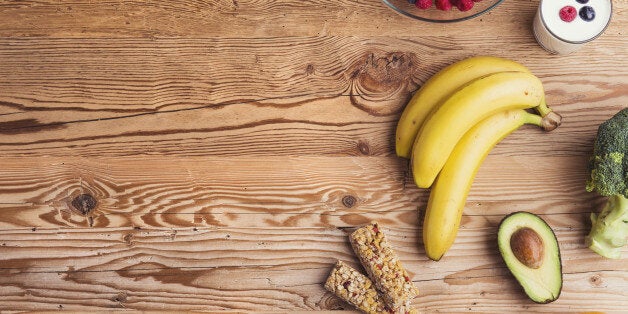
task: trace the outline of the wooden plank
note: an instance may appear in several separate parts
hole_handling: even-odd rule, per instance
[[[348,37],[312,38],[243,39],[162,39],[155,41],[143,39],[0,39],[0,134],[0,156],[103,156],[119,156],[139,154],[232,156],[237,155],[364,155],[389,156],[393,153],[394,129],[400,112],[413,91],[439,69],[472,53],[468,51],[451,50],[449,46],[433,47],[430,38],[366,38]],[[624,106],[627,100],[628,76],[620,70],[628,66],[628,58],[616,58],[614,54],[602,55],[595,60],[564,66],[565,59],[548,59],[511,50],[503,55],[520,61],[544,80],[549,104],[566,119],[561,129],[543,137],[551,143],[539,146],[534,136],[515,134],[503,152],[514,154],[581,154],[589,151],[596,126]],[[495,51],[509,51],[512,41],[502,41],[489,48],[479,44],[475,53],[490,54]],[[482,42],[484,38],[451,37],[450,42]],[[276,55],[276,47],[283,47],[286,55]],[[604,47],[620,55],[623,50]],[[423,55],[431,55],[429,62],[424,60]]]
[[[221,34],[225,37],[263,37],[365,35],[369,36],[432,35],[438,36],[483,34],[490,38],[524,33],[531,36],[531,24],[538,5],[538,1],[506,1],[484,16],[459,24],[430,26],[428,31],[423,31],[422,25],[430,25],[397,15],[380,1],[321,0],[313,2],[293,0],[271,1],[224,0],[163,2],[157,1],[129,1],[117,0],[104,2],[58,1],[49,0],[39,1],[23,1],[0,2],[0,37],[43,37],[47,36],[84,38],[91,37],[209,37]],[[627,20],[625,12],[628,2],[624,0],[614,0],[613,22],[605,35],[621,35],[621,28]]]
[[[353,226],[374,219],[405,227],[418,225],[417,208],[424,209],[429,191],[415,188],[405,162],[395,157],[245,157],[229,158],[119,157],[113,158],[4,158],[0,171],[0,227],[118,227],[127,226],[150,227],[188,227],[211,226],[250,227],[308,226]],[[480,170],[468,199],[463,226],[482,227],[495,224],[507,213],[518,210],[525,210],[547,215],[565,214],[555,221],[560,226],[580,227],[588,222],[586,217],[604,200],[583,190],[586,177],[586,157],[544,157],[522,156],[514,157],[490,155]],[[92,195],[96,204],[87,215],[86,209],[72,202],[81,194]]]
[[[55,229],[40,230],[0,230],[0,285],[3,293],[0,309],[56,309],[83,310],[95,308],[119,308],[143,310],[273,310],[338,309],[346,306],[325,291],[322,284],[335,259],[342,259],[357,267],[357,260],[353,255],[347,240],[348,230],[313,228],[252,229],[230,228],[187,230],[159,229]],[[441,262],[428,261],[421,249],[416,230],[412,228],[383,228],[421,291],[421,296],[412,303],[424,311],[463,311],[469,308],[482,312],[497,311],[506,306],[515,311],[563,312],[577,306],[579,310],[624,310],[628,290],[628,265],[620,260],[603,259],[582,246],[583,231],[557,230],[563,258],[564,286],[561,298],[553,304],[535,305],[525,297],[505,268],[494,246],[495,231],[477,229],[460,231],[461,245],[456,244]]]
[[[18,115],[0,116],[0,125],[6,129],[0,131],[0,157],[81,156],[85,157],[143,155],[202,156],[310,156],[314,155],[331,156],[394,156],[394,132],[398,116],[376,117],[352,107],[348,97],[340,97],[329,101],[313,101],[302,104],[299,110],[281,109],[259,109],[254,104],[240,104],[218,109],[207,108],[176,113],[150,114],[120,118],[107,118],[84,121],[65,121],[69,116],[60,116],[58,122],[40,125],[37,119],[26,118],[33,116],[46,117],[46,113],[25,113]],[[557,130],[546,133],[532,127],[525,127],[510,136],[495,150],[495,154],[518,156],[524,155],[579,156],[590,154],[598,125],[621,109],[615,104],[622,104],[626,96],[609,99],[600,104],[596,114],[582,115],[582,107],[572,110],[555,106],[557,111],[565,117],[565,123]],[[325,122],[323,115],[332,114],[339,111],[344,112],[336,115],[333,122]],[[256,116],[241,113],[254,111]],[[15,128],[20,123],[27,124]]]

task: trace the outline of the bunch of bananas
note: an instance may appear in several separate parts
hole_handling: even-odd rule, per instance
[[[419,188],[431,188],[423,226],[423,237],[426,253],[431,260],[439,260],[451,246],[455,239],[468,193],[477,171],[486,156],[499,141],[524,124],[533,124],[549,131],[560,125],[561,117],[546,106],[544,91],[541,81],[522,65],[511,60],[487,56],[477,56],[460,61],[445,68],[430,78],[415,94],[405,108],[396,128],[396,152],[398,156],[411,159],[411,170],[415,182]],[[535,108],[537,114],[525,110]]]

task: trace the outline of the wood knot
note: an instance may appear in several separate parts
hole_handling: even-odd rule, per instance
[[[86,215],[90,213],[96,207],[97,203],[96,199],[91,195],[89,194],[81,194],[76,197],[71,201],[71,205],[83,215]]]
[[[590,282],[592,286],[598,287],[602,285],[603,283],[603,281],[600,275],[597,274],[590,277],[589,282]]]
[[[134,235],[131,233],[129,233],[123,236],[123,240],[128,246],[132,246],[134,244],[133,241]]]
[[[419,62],[415,54],[408,52],[394,52],[372,51],[354,63],[349,69],[351,84],[350,89],[351,101],[353,105],[373,115],[389,115],[401,111],[411,96],[411,92],[417,88],[418,75],[416,66]]]
[[[337,310],[335,311],[345,310],[349,309],[342,300],[329,294],[327,294],[324,299],[323,299],[319,302],[319,306],[323,309],[328,310]]]
[[[114,302],[123,303],[127,301],[128,296],[126,292],[119,292],[119,293],[111,298],[112,301]]]
[[[352,208],[356,203],[357,201],[355,197],[351,195],[347,195],[342,198],[342,202],[344,206],[348,208]]]
[[[361,140],[357,142],[357,147],[361,154],[366,155],[370,155],[370,148],[367,142]]]
[[[314,65],[310,64],[308,64],[306,68],[306,71],[305,71],[307,75],[310,75],[314,73],[315,72],[315,68]]]

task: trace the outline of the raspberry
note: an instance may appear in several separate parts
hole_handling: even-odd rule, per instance
[[[457,4],[457,8],[461,11],[467,11],[472,9],[474,5],[474,4],[473,0],[459,0]]]
[[[562,8],[561,8],[559,12],[559,15],[561,20],[566,22],[570,22],[574,20],[575,19],[577,15],[577,11],[575,7],[571,6],[566,6]]]
[[[415,4],[419,9],[427,9],[431,7],[432,5],[432,0],[417,0]]]
[[[473,0],[473,2],[479,2],[483,0],[481,0]]]
[[[451,0],[436,0],[436,8],[440,10],[447,11],[448,11],[451,9],[452,5],[450,1]]]

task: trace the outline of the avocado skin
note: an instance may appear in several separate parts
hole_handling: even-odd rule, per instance
[[[529,212],[523,211],[518,211],[509,214],[502,218],[499,224],[498,233],[498,248],[504,262],[511,273],[515,278],[526,294],[533,302],[540,304],[545,304],[553,302],[559,298],[562,290],[563,281],[562,270],[562,263],[560,251],[555,233],[549,225],[539,216]],[[513,224],[509,223],[514,219],[527,219],[525,218],[537,219],[540,225],[525,225],[521,227],[530,227],[541,237],[544,243],[548,242],[546,238],[551,236],[550,241],[556,243],[554,264],[558,263],[556,271],[559,278],[556,294],[550,298],[539,298],[529,293],[525,284],[522,280],[511,267],[518,264],[523,265],[519,269],[524,269],[523,264],[519,262],[510,249],[510,238],[514,232],[507,234],[503,234],[503,228]],[[543,227],[547,233],[544,237],[537,229],[534,229],[539,226]],[[526,271],[535,272],[540,272],[544,269],[543,265],[539,270],[530,268],[525,268]],[[546,259],[543,263],[551,262]],[[549,250],[546,246],[545,251]]]

